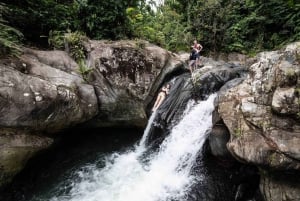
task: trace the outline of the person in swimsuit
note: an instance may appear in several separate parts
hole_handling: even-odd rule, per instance
[[[171,87],[170,84],[166,84],[168,85],[163,86],[161,90],[158,95],[154,105],[152,109],[152,112],[156,111],[162,103],[166,98],[169,93],[170,87]]]
[[[193,69],[194,69],[199,65],[200,59],[200,52],[203,48],[203,46],[196,41],[198,40],[194,40],[193,43],[192,47],[191,45],[192,51],[191,56],[191,60],[189,64],[190,70],[192,74]]]

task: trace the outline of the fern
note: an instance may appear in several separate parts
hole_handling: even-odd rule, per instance
[[[68,52],[71,57],[78,63],[78,71],[86,82],[88,80],[88,76],[92,69],[87,66],[85,62],[85,49],[83,43],[87,38],[85,35],[78,31],[74,32],[69,31],[65,33],[60,31],[50,31],[48,40],[49,44],[58,49],[63,49]]]
[[[56,49],[62,49],[64,46],[64,34],[63,32],[54,30],[55,31],[51,30],[50,30],[48,39],[48,43],[49,45],[54,47]]]
[[[48,43],[54,47],[56,49],[63,49],[68,52],[73,59],[78,62],[85,58],[85,52],[83,42],[88,39],[85,35],[80,32],[76,31],[77,32],[73,32],[67,31],[69,32],[53,31],[51,30],[49,33]]]
[[[93,69],[89,67],[86,65],[84,60],[80,60],[78,63],[79,69],[78,67],[78,71],[82,76],[82,78],[86,81],[88,81],[88,76],[89,74]]]

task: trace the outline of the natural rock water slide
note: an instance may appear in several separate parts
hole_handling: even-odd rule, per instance
[[[0,106],[1,110],[0,121],[0,171],[1,184],[7,184],[25,166],[28,160],[38,152],[50,146],[58,138],[57,134],[63,135],[62,130],[73,127],[102,129],[106,127],[139,128],[145,127],[147,114],[160,87],[167,82],[172,84],[171,93],[157,112],[149,131],[145,137],[145,147],[137,145],[128,152],[110,156],[106,166],[99,169],[92,166],[86,167],[86,174],[81,175],[82,181],[75,183],[67,194],[54,195],[40,200],[87,200],[102,199],[105,192],[111,201],[120,199],[136,188],[145,194],[144,200],[194,200],[221,201],[259,199],[257,188],[257,174],[260,174],[260,191],[265,200],[299,200],[299,112],[299,79],[300,75],[299,60],[300,51],[299,43],[294,43],[279,51],[262,53],[253,59],[229,63],[203,58],[204,67],[195,71],[192,76],[188,73],[183,58],[147,43],[142,47],[131,41],[110,42],[100,41],[90,41],[87,51],[87,62],[92,71],[86,80],[77,71],[78,65],[63,51],[42,51],[25,49],[21,59],[6,59],[0,61]],[[216,109],[213,113],[212,126],[201,129],[200,112],[195,119],[185,112],[189,99],[206,100],[210,94],[217,92],[221,87],[214,105]],[[203,145],[195,143],[183,147],[190,149],[195,148],[193,153],[181,148],[180,139],[172,146],[180,150],[169,151],[172,137],[179,130],[186,130],[177,135],[194,131],[185,129],[192,126],[196,125],[198,141],[206,139],[207,131],[211,129],[208,142]],[[124,170],[124,174],[128,176],[119,183],[109,176],[114,170],[119,171],[122,164],[126,166],[127,162],[129,166],[134,164],[137,171],[133,173]],[[142,185],[131,185],[147,180],[151,183],[140,183],[146,185],[155,184],[153,191],[144,190]],[[160,167],[167,160],[164,156],[169,159],[175,157],[177,162]],[[118,188],[117,195],[107,192],[108,187]],[[157,175],[156,168],[167,171],[161,176]],[[197,103],[188,110],[192,113],[197,109]],[[184,142],[192,139],[181,136],[180,138]],[[113,175],[120,178],[125,175]],[[130,200],[139,199],[133,196]],[[185,117],[191,119],[184,122]],[[213,167],[213,171],[206,167]],[[131,176],[137,180],[130,180]],[[246,165],[238,163],[235,159]]]

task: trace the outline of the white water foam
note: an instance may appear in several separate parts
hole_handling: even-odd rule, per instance
[[[132,151],[120,154],[114,154],[107,156],[105,167],[100,169],[93,165],[86,167],[84,171],[78,171],[79,182],[72,184],[72,189],[68,195],[60,196],[52,198],[51,201],[156,201],[185,200],[185,197],[196,178],[191,174],[191,170],[202,147],[212,126],[212,111],[214,110],[213,101],[217,95],[211,95],[208,100],[193,105],[179,123],[172,130],[169,136],[165,139],[157,153],[152,155],[149,159],[149,163],[145,164],[140,160],[144,149],[143,142]],[[149,134],[145,131],[145,135]]]
[[[154,120],[157,113],[157,110],[155,110],[151,115],[149,119],[146,127],[144,131],[142,139],[140,141],[139,146],[144,147],[145,147],[146,140],[148,139],[149,133]]]

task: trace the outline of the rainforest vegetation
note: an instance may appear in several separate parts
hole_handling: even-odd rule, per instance
[[[188,50],[189,45],[194,38],[198,39],[203,46],[206,54],[213,52],[236,52],[251,54],[263,50],[270,50],[300,39],[300,0],[179,0],[165,0],[163,4],[158,4],[154,1],[135,0],[20,0],[5,0],[0,3],[0,55],[18,55],[20,44],[46,48],[50,48],[58,44],[57,39],[69,33],[74,33],[93,39],[107,39],[111,40],[126,39],[143,39],[172,51]]]

